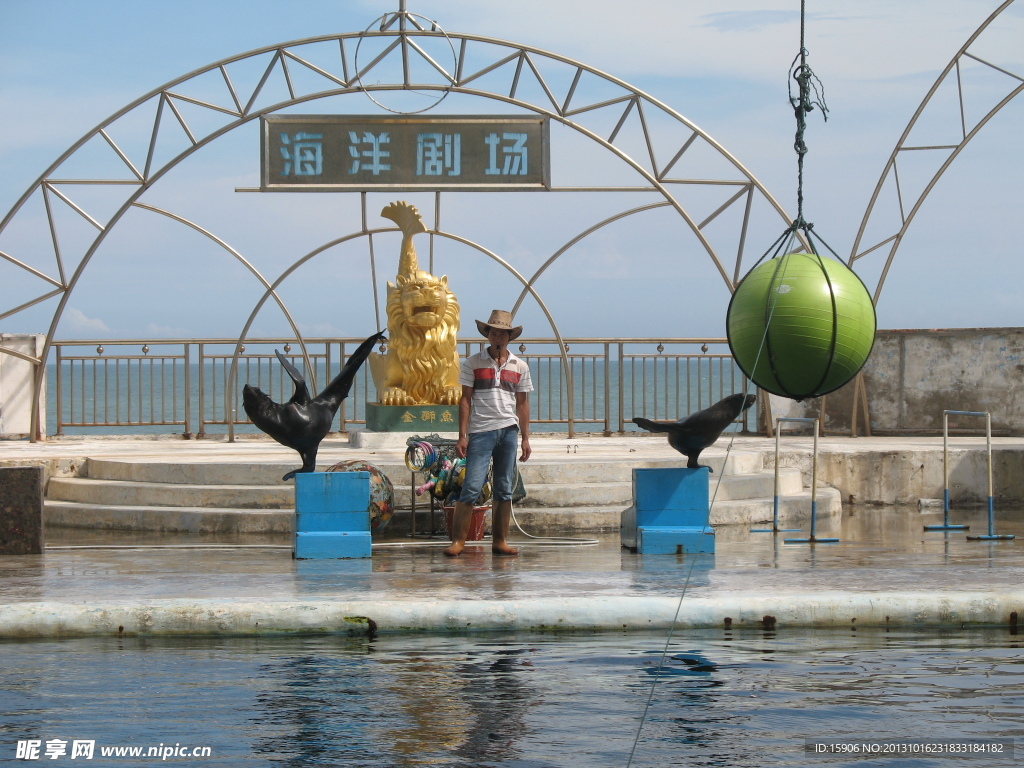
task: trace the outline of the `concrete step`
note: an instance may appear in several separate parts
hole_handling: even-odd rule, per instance
[[[632,504],[632,480],[620,481],[557,483],[529,483],[524,475],[524,481],[528,495],[519,505],[524,508],[594,506],[619,504],[625,506]],[[742,475],[710,476],[709,494],[719,501],[769,497],[774,497],[774,471],[766,471],[751,475]],[[799,468],[780,470],[780,496],[801,493],[803,487]],[[400,489],[396,486],[396,498],[400,497]]]
[[[223,485],[198,485],[174,483],[154,483],[84,478],[51,478],[47,488],[47,500],[114,505],[165,507],[204,507],[255,509],[294,508],[294,492],[291,485],[267,486]]]
[[[547,462],[543,463],[527,462],[519,465],[525,484],[572,483],[632,482],[632,469],[637,468],[668,468],[685,466],[686,458],[680,455],[679,459],[637,461],[625,457],[618,461],[592,462],[573,461],[569,459],[561,463]],[[711,467],[714,475],[724,473],[731,476],[761,472],[764,468],[761,454],[753,452],[734,452],[728,457],[701,457],[701,463]]]
[[[711,475],[709,483],[709,496],[717,501],[726,501],[767,497],[772,498],[775,494],[775,483],[774,470],[767,470],[753,474],[726,475],[719,480],[719,476],[715,474]],[[800,493],[804,489],[799,468],[784,468],[779,471],[779,494],[782,496]]]
[[[181,462],[177,463],[116,460],[90,458],[86,463],[84,475],[90,479],[153,483],[168,483],[188,485],[234,485],[243,486],[266,485],[281,485],[289,482],[282,480],[283,475],[301,465],[301,461],[289,463],[215,463]]]
[[[97,530],[123,530],[207,534],[278,534],[291,539],[294,514],[292,510],[269,510],[151,506],[140,506],[86,503],[46,500],[44,504],[44,525]]]
[[[245,463],[153,462],[89,458],[82,474],[90,479],[190,485],[241,485],[254,486],[291,484],[281,479],[284,474],[296,468],[299,462],[249,464]],[[685,466],[685,457],[669,460],[630,460],[627,455],[619,461],[577,461],[568,456],[564,462],[527,462],[520,465],[525,484],[564,483],[631,482],[633,468],[648,468]],[[716,474],[739,475],[761,472],[764,468],[761,453],[733,451],[727,459],[722,456],[702,457],[702,463],[707,464]],[[403,463],[369,461],[382,471],[395,485],[410,484],[412,473]],[[416,484],[424,483],[424,474],[416,473]],[[317,468],[324,472],[331,464],[321,462]]]
[[[771,524],[774,512],[774,498],[764,498],[727,500],[717,501],[712,505],[710,521],[713,526],[728,525]],[[809,522],[811,514],[811,493],[809,489],[780,497],[779,512],[780,525],[784,524],[788,527],[794,527],[793,523],[799,524]],[[826,487],[818,487],[816,519],[820,521],[838,518],[842,513],[842,502],[840,490]]]
[[[294,515],[292,509],[265,509],[141,506],[46,500],[44,506],[44,523],[51,526],[99,530],[121,530],[211,534],[256,534],[279,535],[290,541]],[[515,507],[515,517],[522,529],[533,536],[568,532],[596,532],[618,530],[625,504],[563,507]],[[746,525],[770,523],[773,516],[773,500],[768,498],[723,501],[719,500],[712,505],[710,520],[712,526]],[[812,496],[809,490],[780,498],[780,522],[788,527],[809,521]],[[841,516],[841,494],[837,489],[819,488],[817,514],[819,522]],[[384,534],[390,536],[408,535],[412,530],[408,509],[398,509]],[[429,511],[421,506],[417,513],[417,532],[425,533],[429,524]],[[439,507],[435,512],[435,530],[444,530],[444,512]]]
[[[538,535],[564,534],[568,531],[577,532],[598,532],[619,530],[623,505],[601,505],[596,506],[550,507],[546,508],[518,506],[514,508],[514,516],[519,525],[527,534]],[[521,537],[513,524],[511,528],[512,539]]]
[[[558,535],[565,536],[567,531],[574,537],[578,533],[592,533],[618,531],[623,505],[603,506],[590,506],[539,508],[514,507],[515,519],[526,534],[536,536]],[[389,536],[407,535],[412,532],[408,510],[397,510],[385,532]],[[430,532],[429,510],[418,508],[416,530],[417,535],[424,535]],[[439,506],[435,511],[433,528],[435,532],[446,532],[444,512]],[[513,538],[522,538],[513,524],[511,528]],[[487,512],[487,529],[489,534],[491,517]]]
[[[268,484],[281,466],[158,464],[89,460],[89,478],[51,478],[46,497],[56,500],[141,506],[291,509],[294,502],[293,483]],[[632,467],[597,463],[568,463],[563,465],[524,466],[523,474],[528,496],[522,503],[523,507],[560,507],[628,505],[632,502]],[[722,500],[773,495],[773,473],[762,471],[755,474],[721,474],[721,468],[711,476],[712,493]],[[380,465],[395,487],[396,506],[402,509],[411,505],[411,474],[406,467]],[[801,489],[799,469],[781,471],[781,493],[797,492]],[[213,482],[237,476],[253,480],[253,484]],[[644,462],[646,466],[660,466],[661,462]]]
[[[79,529],[166,532],[200,534],[263,534],[280,536],[283,543],[289,542],[293,531],[293,510],[263,510],[184,507],[178,508],[119,505],[105,505],[47,500],[44,504],[44,524],[58,527]],[[618,530],[622,506],[609,506],[545,508],[528,509],[517,507],[515,511],[516,520],[528,535],[546,535],[568,531],[597,532]],[[413,530],[408,509],[398,509],[384,532],[384,536],[406,536]],[[417,534],[428,533],[430,519],[428,510],[419,507],[417,514]],[[445,528],[444,511],[437,507],[434,518],[434,530],[443,532]]]
[[[48,485],[44,519],[48,524],[62,527],[186,532],[207,534],[248,533],[290,536],[294,512],[294,483],[280,481],[281,475],[295,468],[294,462],[250,463],[177,463],[96,459],[88,459],[80,477],[52,477]],[[625,458],[609,461],[567,460],[525,463],[522,469],[528,497],[516,507],[518,520],[528,532],[539,535],[569,531],[609,531],[618,529],[622,511],[632,503],[632,469],[683,466],[686,459],[635,461]],[[763,523],[772,519],[773,471],[764,469],[761,453],[736,451],[726,456],[707,457],[711,467],[712,525]],[[395,485],[396,514],[384,535],[407,535],[411,530],[412,483],[424,483],[423,473],[412,474],[404,464],[376,463]],[[801,519],[810,515],[810,493],[804,491],[797,467],[781,470],[782,519]],[[819,493],[818,514],[824,518],[842,510],[838,492],[823,488]],[[428,496],[417,497],[417,532],[427,525]],[[443,526],[443,511],[438,508],[435,529]]]

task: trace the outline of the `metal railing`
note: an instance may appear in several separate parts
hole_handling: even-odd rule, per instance
[[[212,427],[229,431],[255,431],[242,410],[241,393],[244,384],[253,384],[278,401],[290,399],[294,386],[273,352],[278,348],[303,372],[307,358],[313,374],[305,373],[310,390],[320,390],[340,368],[362,339],[306,339],[304,356],[296,341],[282,338],[248,339],[239,353],[234,386],[230,380],[237,339],[87,340],[54,342],[55,362],[48,367],[50,433],[121,432],[157,431],[166,426],[180,426],[185,437],[204,437]],[[607,435],[629,429],[632,418],[677,419],[706,407],[734,392],[755,391],[730,356],[725,338],[564,338],[564,349],[553,339],[518,339],[512,350],[530,365],[535,390],[531,395],[531,421],[538,430],[602,432]],[[365,423],[365,403],[376,397],[368,365],[364,365],[338,414],[340,431]],[[459,341],[460,353],[465,356],[482,348],[486,341]],[[740,430],[751,431],[752,408],[737,420]]]

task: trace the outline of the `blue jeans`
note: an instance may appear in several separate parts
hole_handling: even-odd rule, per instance
[[[492,497],[494,501],[511,501],[515,468],[518,449],[518,429],[515,425],[500,429],[470,434],[468,438],[468,444],[466,456],[466,472],[458,501],[475,505],[486,478],[489,463],[493,460],[492,485]]]

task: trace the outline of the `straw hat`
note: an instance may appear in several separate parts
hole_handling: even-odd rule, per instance
[[[519,337],[523,330],[523,326],[512,326],[512,314],[503,310],[493,310],[490,315],[489,319],[486,323],[479,320],[475,321],[479,331],[482,335],[486,337],[490,328],[494,328],[500,330],[508,330],[510,333],[510,341]]]

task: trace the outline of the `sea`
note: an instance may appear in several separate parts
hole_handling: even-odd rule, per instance
[[[219,360],[203,363],[156,359],[62,361],[60,381],[56,362],[47,366],[46,432],[51,435],[130,434],[226,434],[230,416],[236,433],[257,433],[257,429],[246,418],[240,398],[243,384],[259,387],[279,403],[290,399],[295,387],[279,364],[263,357],[242,360],[234,387],[230,382],[230,366]],[[634,431],[633,416],[672,421],[703,409],[730,394],[755,390],[729,356],[644,358],[623,361],[594,358],[572,359],[574,401],[571,408],[576,432]],[[531,395],[531,425],[534,432],[567,432],[570,407],[565,372],[558,358],[542,357],[529,361],[535,390]],[[376,402],[376,391],[368,371],[362,370],[343,404],[334,427],[341,431],[364,426],[367,402]],[[324,360],[314,359],[317,385],[322,387],[329,377]],[[753,414],[749,410],[733,429],[753,429]],[[234,398],[225,398],[226,391],[236,392]]]

